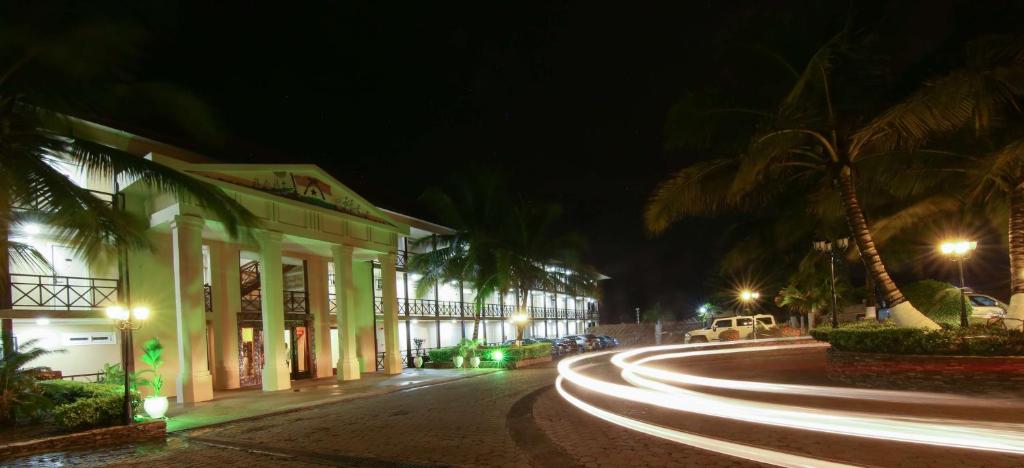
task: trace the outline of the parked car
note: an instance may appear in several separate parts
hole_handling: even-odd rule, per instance
[[[603,348],[608,348],[615,347],[619,345],[619,341],[612,337],[606,335],[602,335],[597,338],[602,341]]]
[[[569,335],[562,338],[563,342],[564,340],[570,347],[571,352],[581,352],[586,350],[586,341],[583,337],[576,335]]]
[[[539,339],[527,338],[522,339],[522,344],[525,345],[535,344],[539,342]],[[511,346],[515,344],[516,340],[512,339],[504,341],[500,344],[503,346]]]
[[[558,355],[565,354],[569,352],[569,345],[562,340],[557,338],[553,339],[547,338],[537,338],[536,341],[543,343],[549,343],[551,347],[552,354]]]
[[[736,330],[741,338],[749,338],[752,332],[751,321],[750,316],[734,316],[714,319],[709,326],[686,333],[684,339],[684,343],[697,343],[714,341],[718,341],[721,333],[727,330]],[[768,314],[754,315],[757,322],[757,327],[759,334],[765,330],[775,328],[776,324],[773,316]]]
[[[987,323],[990,319],[1000,317],[1005,317],[1008,307],[1006,304],[988,295],[978,293],[968,292],[966,297],[971,307],[971,315],[969,318],[971,324],[982,324]]]
[[[595,350],[602,349],[602,344],[596,335],[592,334],[586,334],[582,335],[578,335],[585,339],[587,347],[587,350]]]

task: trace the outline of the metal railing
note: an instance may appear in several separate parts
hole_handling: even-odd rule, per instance
[[[283,292],[283,298],[284,312],[287,314],[309,314],[309,309],[308,296],[305,291],[289,291],[287,290]],[[261,290],[256,289],[241,297],[241,313],[262,313],[262,301]]]
[[[477,307],[475,303],[454,301],[436,301],[432,299],[408,299],[398,298],[397,303],[399,317],[407,316],[414,317],[464,318],[469,319],[476,315]],[[596,318],[597,312],[589,313],[581,308],[554,308],[532,307],[527,309],[532,319],[553,319],[580,320]],[[483,304],[481,317],[485,319],[507,319],[512,317],[516,309],[514,305],[488,304]],[[374,297],[374,310],[376,315],[382,315],[382,301],[381,297]],[[330,310],[334,311],[333,302]]]
[[[18,274],[10,274],[12,302],[14,308],[30,308],[43,307],[56,309],[75,310],[104,308],[118,302],[119,279]]]

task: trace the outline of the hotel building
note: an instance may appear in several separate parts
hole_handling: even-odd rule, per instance
[[[52,263],[51,272],[12,263],[10,280],[13,308],[0,311],[0,319],[12,322],[17,343],[37,339],[37,347],[66,350],[33,362],[60,372],[66,378],[94,379],[105,363],[120,363],[119,333],[103,310],[112,305],[149,307],[151,315],[134,334],[136,361],[143,341],[156,337],[164,345],[166,391],[180,403],[213,399],[214,390],[255,387],[270,391],[290,388],[292,380],[336,376],[340,380],[352,380],[367,372],[401,373],[414,357],[436,347],[450,346],[473,333],[474,315],[480,313],[480,340],[491,344],[515,338],[511,322],[516,296],[484,298],[478,312],[475,290],[458,283],[439,284],[422,297],[416,294],[419,275],[406,269],[410,259],[432,243],[416,241],[451,231],[446,227],[377,207],[316,166],[307,164],[224,164],[187,150],[91,122],[75,121],[76,136],[143,157],[214,185],[249,209],[261,223],[240,240],[228,237],[224,223],[193,200],[157,192],[139,182],[104,180],[77,167],[55,165],[68,179],[112,203],[121,196],[124,208],[148,220],[152,250],[129,250],[120,269],[116,262],[88,262],[51,238],[45,225],[12,225],[11,237],[32,245]],[[527,337],[552,337],[583,333],[597,321],[597,300],[556,291],[530,291]]]

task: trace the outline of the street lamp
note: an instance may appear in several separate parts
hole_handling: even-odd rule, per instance
[[[121,337],[121,343],[122,367],[124,371],[124,387],[123,410],[124,424],[129,426],[133,421],[131,398],[130,376],[134,373],[134,357],[132,339],[132,332],[141,328],[144,321],[149,318],[150,312],[147,307],[136,307],[131,309],[117,304],[106,309],[106,315],[110,318],[115,320],[115,324],[120,331]]]
[[[941,253],[957,263],[958,267],[960,286],[961,306],[960,323],[961,327],[967,327],[969,324],[965,292],[964,263],[969,257],[971,253],[977,248],[977,241],[969,241],[959,240],[957,241],[945,242],[941,244],[939,249]]]
[[[527,322],[528,322],[529,318],[525,313],[521,312],[513,315],[512,320],[516,328],[516,338],[515,345],[518,347],[522,346],[522,341],[523,331]]]
[[[836,289],[835,266],[839,258],[838,254],[847,250],[849,243],[847,238],[838,238],[834,242],[826,241],[814,241],[813,244],[815,250],[828,256],[830,265],[830,286],[832,299],[831,324],[833,328],[838,327],[838,320],[837,313],[838,305]]]
[[[740,291],[739,298],[744,305],[751,320],[752,332],[752,339],[756,339],[756,317],[754,316],[752,304],[760,297],[758,292],[745,289]]]

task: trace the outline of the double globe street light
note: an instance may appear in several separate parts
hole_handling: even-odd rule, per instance
[[[839,259],[839,255],[847,250],[849,243],[848,238],[840,238],[833,241],[814,241],[813,244],[815,250],[824,255],[828,255],[830,267],[830,286],[832,303],[831,318],[831,324],[833,328],[838,327],[838,319],[837,315],[838,303],[836,288],[835,266]]]
[[[959,276],[961,305],[960,322],[961,327],[965,327],[969,326],[969,321],[967,311],[967,306],[965,292],[964,262],[969,258],[971,253],[977,248],[977,241],[972,241],[959,240],[942,243],[939,249],[941,253],[957,263]]]
[[[115,305],[106,308],[106,315],[115,321],[116,326],[120,332],[122,366],[124,373],[124,382],[123,421],[126,426],[133,422],[131,390],[130,380],[134,370],[134,357],[132,339],[132,332],[141,328],[144,322],[149,318],[150,312],[147,307],[138,307],[130,308],[119,305]]]

